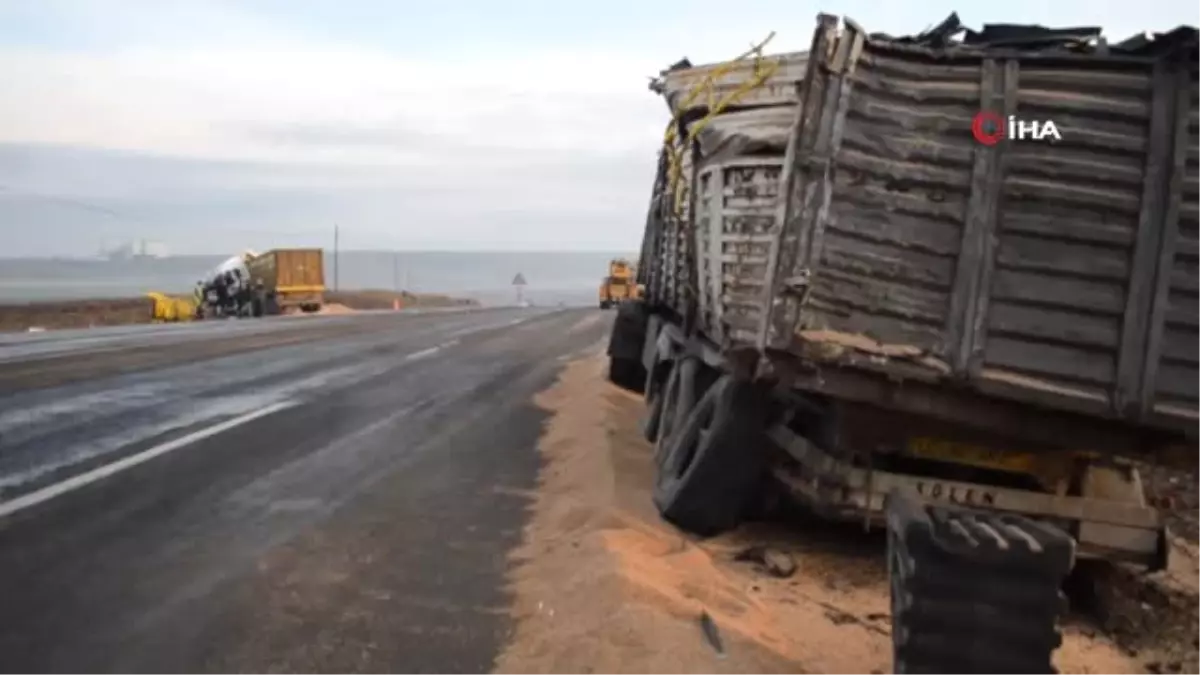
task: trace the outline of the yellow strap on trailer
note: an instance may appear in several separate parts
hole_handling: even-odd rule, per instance
[[[782,66],[778,60],[768,61],[763,57],[763,48],[775,37],[772,31],[764,40],[736,58],[713,69],[698,83],[690,89],[688,94],[672,113],[672,120],[664,134],[664,145],[668,153],[669,188],[672,195],[674,212],[677,217],[681,213],[684,194],[680,189],[682,166],[682,151],[689,148],[696,137],[711,121],[714,117],[739,100],[749,92],[763,85]],[[738,63],[752,56],[754,60],[753,76],[721,99],[716,99],[716,80],[729,71]],[[707,92],[707,114],[692,124],[683,143],[677,144],[678,123],[682,113],[699,98],[702,92]]]

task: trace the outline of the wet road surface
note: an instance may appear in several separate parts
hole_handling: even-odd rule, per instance
[[[537,442],[544,416],[530,398],[551,383],[564,362],[601,344],[609,318],[591,310],[504,309],[403,315],[390,313],[155,329],[51,333],[0,340],[0,671],[236,671],[441,672],[488,670],[509,629],[505,583],[509,550],[518,543],[538,468]]]

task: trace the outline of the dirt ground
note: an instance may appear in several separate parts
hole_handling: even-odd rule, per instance
[[[538,497],[512,575],[515,633],[495,664],[497,672],[891,672],[889,600],[882,537],[856,528],[815,523],[753,524],[721,537],[699,541],[661,522],[651,502],[653,472],[650,448],[635,428],[642,409],[640,397],[612,387],[604,378],[605,359],[598,356],[569,364],[557,385],[537,401],[553,415],[539,444],[544,460]],[[1191,578],[1192,590],[1171,595],[1164,605],[1141,591],[1124,593],[1106,622],[1074,613],[1063,626],[1064,644],[1054,659],[1061,672],[1195,672],[1196,561],[1194,557],[1176,556],[1178,575]],[[757,564],[734,560],[750,546],[765,546],[795,563],[795,574],[780,579]],[[1176,624],[1182,629],[1164,645],[1153,636]],[[1145,589],[1144,578],[1124,579],[1122,589]],[[1118,624],[1137,624],[1123,637]]]
[[[100,299],[0,305],[0,332],[51,329],[84,328],[115,325],[143,324],[152,322],[152,301],[149,297],[133,298]],[[439,294],[417,294],[402,292],[368,290],[327,292],[326,305],[319,314],[342,314],[354,311],[392,309],[394,300],[399,299],[403,307],[429,307],[470,306],[476,302]]]

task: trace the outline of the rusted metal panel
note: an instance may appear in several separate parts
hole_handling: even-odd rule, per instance
[[[981,393],[1089,414],[1196,433],[1196,252],[1194,135],[1185,148],[1173,129],[1181,124],[1194,134],[1195,99],[1177,105],[1179,62],[1126,56],[1055,57],[1012,50],[926,48],[883,40],[861,41],[862,31],[850,22],[831,39],[829,17],[821,16],[785,176],[787,203],[777,229],[781,235],[762,346],[801,354],[804,360],[848,362],[849,349],[811,350],[805,344],[835,335],[861,336],[909,368],[925,368],[931,377],[958,379]],[[990,148],[972,138],[972,117],[981,110],[1056,122],[1062,142],[1005,142]],[[784,291],[799,279],[805,290],[787,299]],[[847,68],[846,52],[860,49],[860,57]],[[1194,91],[1194,63],[1188,86]]]

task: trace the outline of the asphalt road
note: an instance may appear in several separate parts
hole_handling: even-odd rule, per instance
[[[183,672],[202,671],[443,672],[487,670],[509,630],[505,584],[509,551],[519,540],[539,463],[536,445],[545,415],[530,398],[550,384],[565,361],[601,344],[610,318],[593,310],[506,309],[418,314],[379,314],[0,336],[0,670],[8,672]]]

